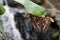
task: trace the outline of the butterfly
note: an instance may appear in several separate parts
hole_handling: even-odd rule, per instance
[[[55,21],[50,17],[37,17],[33,15],[30,14],[26,16],[29,17],[33,23],[34,24],[34,28],[36,31],[40,31],[45,32],[47,31],[50,23]]]

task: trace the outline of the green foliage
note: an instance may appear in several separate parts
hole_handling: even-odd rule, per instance
[[[52,36],[54,38],[60,35],[59,31],[55,32]]]
[[[0,19],[0,33],[1,31],[4,37],[4,40],[7,40],[6,33],[5,35],[4,29],[2,25],[2,21]],[[0,15],[3,15],[5,11],[5,9],[0,3]],[[1,40],[2,40],[1,36],[0,39]]]
[[[5,9],[0,3],[0,15],[3,15],[5,11]]]
[[[2,21],[0,19],[0,32],[4,33],[2,25]]]
[[[4,29],[2,25],[2,21],[0,19],[0,33],[1,31],[4,37],[4,40],[7,40],[6,33],[5,34]],[[1,38],[0,37],[0,39],[1,39]]]
[[[43,9],[43,7],[36,4],[29,0],[24,0],[26,1],[23,0],[21,1],[21,0],[14,0],[17,2],[21,4],[25,7],[27,11],[33,15],[40,17],[42,17],[46,15],[46,11],[44,7]],[[22,2],[23,1],[23,4]]]

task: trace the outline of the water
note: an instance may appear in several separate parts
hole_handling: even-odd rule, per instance
[[[8,40],[22,40],[21,35],[20,35],[20,32],[16,29],[15,22],[14,22],[14,13],[15,13],[13,9],[13,12],[10,11],[10,8],[8,6],[4,6],[5,9],[6,9],[6,11],[5,14],[1,16],[1,19],[3,23],[4,30],[5,31],[8,38]],[[14,13],[13,13],[14,12]]]

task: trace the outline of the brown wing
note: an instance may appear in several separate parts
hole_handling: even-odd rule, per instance
[[[47,30],[50,23],[55,21],[50,17],[47,17],[43,20],[45,21],[45,25],[44,23],[43,21],[43,25],[44,24],[43,27],[44,25],[43,29],[42,30],[43,32]]]
[[[30,14],[27,16],[31,19],[35,26],[34,25],[34,29],[37,31],[42,31],[43,32],[47,31],[48,27],[51,22],[55,22],[54,21],[51,17],[44,17],[46,18],[40,17],[36,17]]]

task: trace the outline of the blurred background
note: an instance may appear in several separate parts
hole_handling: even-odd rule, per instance
[[[27,12],[24,7],[24,6],[18,3],[13,0],[0,0],[0,4],[2,4],[5,8],[7,10],[5,14],[1,16],[0,17],[1,21],[2,19],[2,24],[4,28],[4,30],[6,34],[7,39],[10,40],[60,40],[60,0],[29,0],[31,1],[45,8],[46,8],[47,12],[47,15],[45,16],[49,16],[53,18],[54,19],[54,23],[52,23],[50,24],[48,29],[47,32],[39,32],[35,31],[34,27],[33,29],[33,24],[31,20],[30,19],[25,17],[27,13]],[[11,17],[11,15],[12,15],[12,16]],[[1,35],[2,35],[2,34],[1,33]]]

